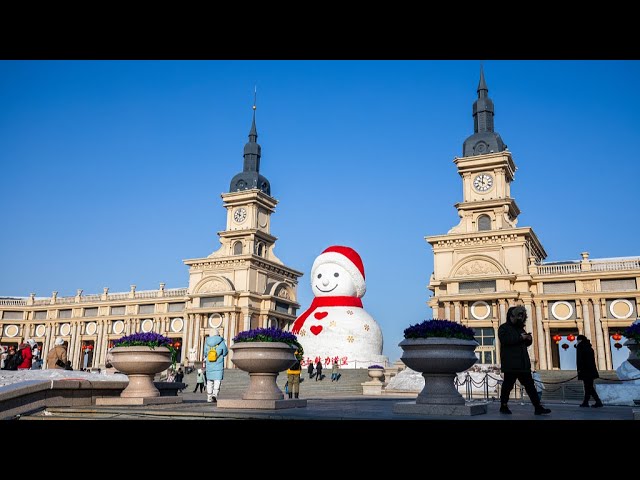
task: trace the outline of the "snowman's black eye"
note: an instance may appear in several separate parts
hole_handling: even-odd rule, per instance
[[[322,276],[322,274],[318,274],[317,277],[317,278],[321,278]]]
[[[335,272],[337,273],[334,273],[334,277],[339,277],[339,273]]]

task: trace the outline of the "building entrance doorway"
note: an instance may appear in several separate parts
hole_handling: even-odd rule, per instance
[[[577,332],[570,329],[552,329],[550,333],[551,337],[551,343],[552,369],[569,370],[576,370],[576,351],[575,347],[576,343]]]

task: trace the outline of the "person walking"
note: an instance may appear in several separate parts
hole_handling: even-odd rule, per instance
[[[197,389],[200,388],[200,393],[203,393],[205,383],[204,374],[202,369],[198,369],[197,372],[196,381],[196,385],[194,389],[193,393],[196,393]]]
[[[322,371],[323,367],[320,359],[318,359],[318,360],[315,367],[316,369],[316,381],[321,380],[322,380]]]
[[[339,377],[339,372],[338,374],[339,366],[337,360],[334,360],[332,367],[331,380],[332,382],[335,381],[337,382]]]
[[[296,361],[287,371],[288,380],[287,378],[288,387],[287,391],[288,397],[290,400],[294,395],[296,399],[299,398],[299,394],[301,370],[301,365],[299,360],[297,349],[295,353],[296,357]]]
[[[307,368],[308,373],[309,377],[309,379],[313,378],[314,366],[313,362],[309,361],[309,364]]]
[[[207,402],[211,403],[217,401],[217,397],[219,393],[221,382],[224,376],[224,360],[228,352],[227,346],[222,336],[223,330],[219,329],[217,335],[210,336],[205,340],[204,351],[204,356],[206,364],[206,373],[207,381],[206,385],[207,395]],[[209,360],[209,351],[214,348],[216,360]]]
[[[65,343],[62,338],[58,337],[54,343],[54,347],[47,355],[47,369],[65,369],[68,361],[67,355],[67,351],[64,345]]]
[[[594,381],[599,375],[596,365],[594,351],[588,338],[583,335],[578,335],[576,349],[576,366],[578,374],[578,379],[583,381],[584,387],[584,399],[580,407],[589,407],[589,400],[592,395],[595,401],[592,407],[597,408],[604,407],[598,395],[594,386]]]
[[[538,397],[531,371],[531,364],[527,348],[533,341],[531,333],[527,333],[524,328],[527,317],[525,306],[515,306],[508,309],[506,322],[501,325],[498,330],[498,337],[500,342],[501,364],[501,369],[504,375],[504,379],[500,396],[501,405],[499,411],[504,414],[512,414],[508,406],[509,396],[517,379],[523,385],[535,409],[534,415],[549,414],[551,410],[544,407]]]

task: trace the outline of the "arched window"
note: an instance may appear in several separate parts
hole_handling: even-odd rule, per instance
[[[264,249],[264,244],[260,242],[258,242],[255,247],[255,254],[261,257],[263,257],[265,248]]]
[[[243,253],[243,249],[242,242],[240,241],[238,241],[234,243],[233,248],[233,255],[240,255]]]
[[[484,231],[491,230],[491,218],[487,215],[480,215],[477,219],[478,232],[479,231]]]
[[[279,328],[279,324],[278,319],[277,319],[274,317],[270,317],[269,322],[269,327],[272,328]]]

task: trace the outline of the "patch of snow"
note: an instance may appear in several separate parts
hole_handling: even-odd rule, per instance
[[[64,370],[58,369],[47,369],[43,370],[0,370],[0,387],[31,380],[53,380],[76,379],[91,381],[128,381],[128,377],[123,374],[92,373],[83,371]]]
[[[620,380],[624,380],[637,379],[635,380],[624,382],[627,384],[640,385],[640,370],[636,369],[629,361],[624,361],[616,370],[616,374]]]
[[[484,383],[488,382],[490,393],[497,393],[497,388],[498,382],[502,382],[502,378],[496,373],[487,372],[466,371],[457,374],[459,384],[458,391],[462,393],[466,392],[467,386],[464,381],[472,381],[472,391],[480,393],[484,392]],[[424,388],[425,382],[424,378],[421,373],[415,371],[409,368],[405,368],[391,379],[385,390],[393,391],[395,390],[420,392]]]

